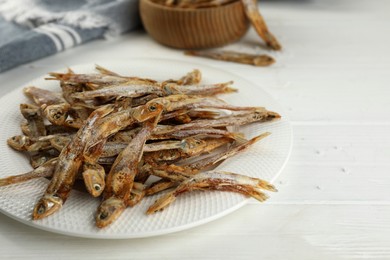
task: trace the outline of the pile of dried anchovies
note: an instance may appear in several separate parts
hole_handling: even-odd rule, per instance
[[[123,76],[96,65],[98,73],[90,74],[77,74],[70,70],[66,73],[50,73],[48,80],[58,80],[63,93],[54,92],[32,86],[24,88],[24,93],[33,100],[35,104],[20,104],[20,111],[25,119],[21,125],[22,134],[8,139],[8,145],[29,155],[33,170],[27,173],[0,179],[0,186],[18,183],[41,177],[50,178],[46,191],[36,204],[32,214],[33,219],[41,219],[54,213],[62,207],[76,183],[83,183],[85,190],[94,197],[101,197],[101,203],[96,212],[96,225],[101,228],[114,222],[128,206],[132,207],[141,201],[144,196],[148,196],[170,189],[166,194],[161,197],[147,210],[147,214],[151,214],[168,206],[180,194],[195,190],[217,190],[238,192],[263,202],[267,197],[260,189],[275,191],[274,187],[265,181],[234,173],[214,171],[217,164],[244,150],[270,133],[264,133],[249,140],[245,139],[242,133],[228,131],[228,127],[276,120],[280,118],[278,114],[261,107],[241,107],[231,105],[214,96],[219,94],[235,92],[231,82],[216,84],[201,84],[201,71],[194,70],[177,80],[168,80],[161,82],[144,78]],[[158,176],[158,181],[151,182],[149,176]]]

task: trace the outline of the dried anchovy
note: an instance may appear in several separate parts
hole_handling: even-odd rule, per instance
[[[271,56],[263,54],[264,55],[255,55],[238,52],[230,51],[215,51],[211,50],[199,51],[191,50],[193,51],[186,51],[185,53],[186,55],[202,57],[218,60],[225,61],[234,62],[238,63],[251,65],[256,66],[268,66],[272,65],[275,61]]]
[[[280,44],[276,38],[269,30],[265,22],[265,21],[259,11],[257,4],[257,0],[240,0],[243,4],[246,15],[251,22],[254,28],[260,37],[265,41],[268,46],[275,50],[281,50],[282,48],[281,44]]]

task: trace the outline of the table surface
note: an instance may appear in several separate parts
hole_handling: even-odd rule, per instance
[[[36,77],[54,69],[81,63],[95,63],[106,60],[129,60],[136,57],[165,58],[210,65],[239,75],[261,86],[275,98],[285,108],[292,123],[294,132],[294,145],[292,155],[286,167],[276,182],[279,192],[275,194],[265,203],[251,203],[229,215],[207,224],[191,229],[167,235],[142,239],[120,240],[98,240],[69,237],[39,230],[22,224],[0,213],[0,259],[19,258],[40,259],[51,258],[78,259],[85,257],[96,259],[110,258],[125,259],[337,259],[351,258],[390,259],[390,99],[390,1],[349,0],[335,1],[308,0],[286,1],[280,0],[261,3],[260,7],[273,33],[277,35],[284,47],[283,51],[278,53],[265,50],[252,28],[241,41],[226,48],[235,50],[262,53],[269,53],[277,59],[277,64],[267,68],[260,68],[184,56],[182,52],[159,45],[142,31],[134,32],[109,41],[99,40],[16,68],[0,75],[0,96]]]

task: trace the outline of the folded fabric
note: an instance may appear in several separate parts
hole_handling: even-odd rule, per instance
[[[0,72],[7,70],[21,64],[35,60],[58,52],[94,39],[105,37],[112,37],[121,33],[134,29],[140,25],[140,21],[138,13],[138,0],[0,0]]]

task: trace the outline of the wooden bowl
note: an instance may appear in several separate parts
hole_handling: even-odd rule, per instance
[[[223,6],[197,9],[191,9],[168,7],[154,3],[150,0],[140,0],[140,13],[143,24],[146,30],[154,39],[160,43],[171,47],[183,49],[196,49],[218,47],[238,40],[247,32],[249,25],[248,19],[246,18],[241,1],[236,1]]]

